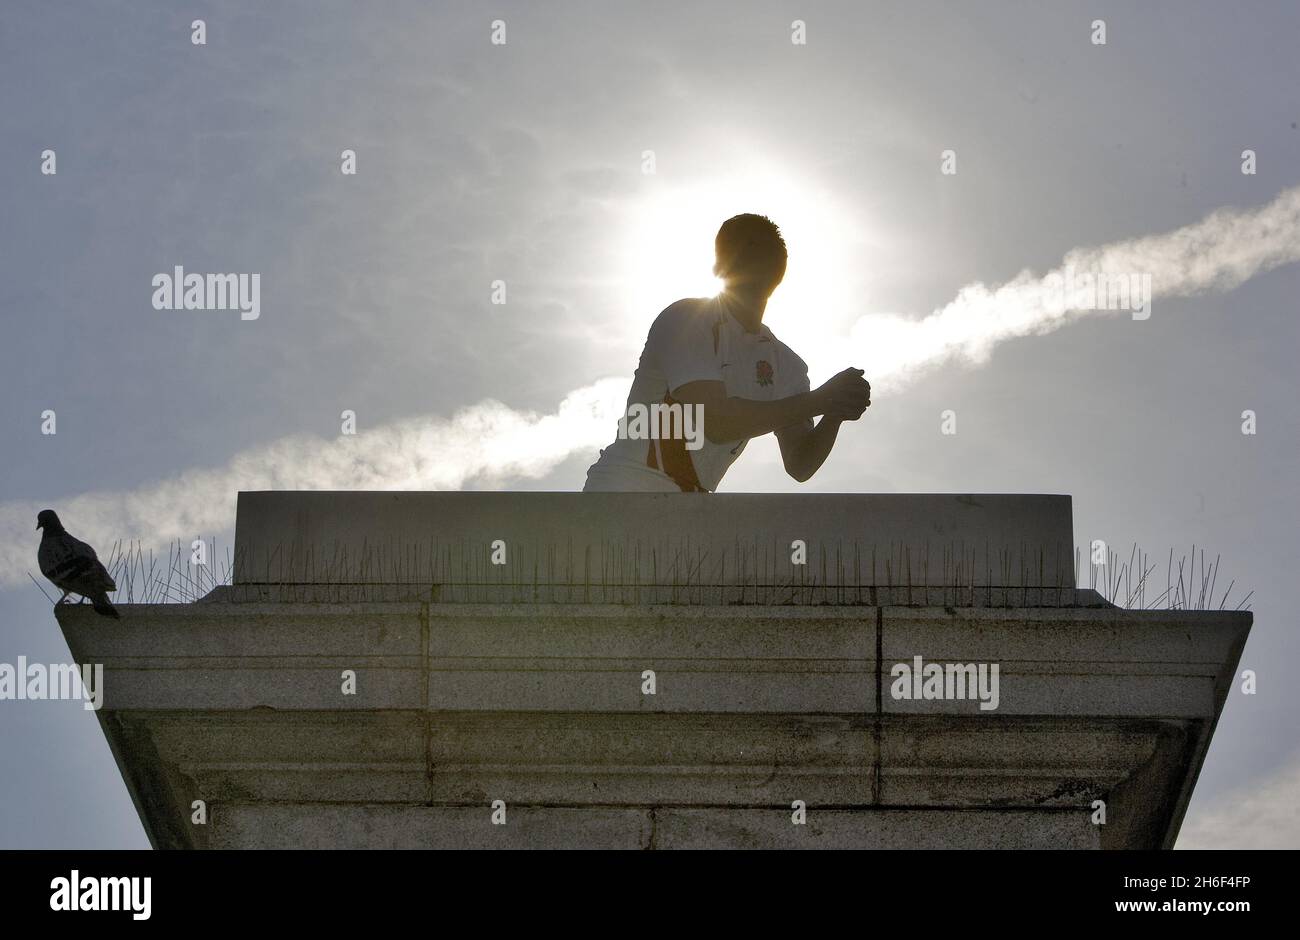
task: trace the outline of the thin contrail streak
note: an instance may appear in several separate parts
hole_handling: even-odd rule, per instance
[[[963,287],[951,302],[920,320],[888,314],[864,316],[852,327],[849,349],[877,387],[898,387],[945,361],[955,359],[977,364],[985,362],[995,346],[1008,339],[1048,333],[1085,316],[1128,314],[1128,311],[1095,307],[1081,282],[1084,276],[1102,274],[1112,279],[1136,278],[1150,284],[1155,316],[1160,316],[1161,301],[1207,292],[1231,290],[1258,274],[1300,260],[1300,187],[1294,187],[1259,209],[1219,209],[1196,223],[1165,233],[1069,251],[1058,268],[1039,276],[1025,270],[1006,283],[990,287],[979,281]],[[1076,287],[1071,293],[1062,290],[1067,278]]]

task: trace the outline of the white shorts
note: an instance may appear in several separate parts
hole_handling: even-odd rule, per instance
[[[599,460],[589,468],[583,492],[655,492],[676,493],[682,491],[676,482],[662,472],[645,464],[604,461]]]

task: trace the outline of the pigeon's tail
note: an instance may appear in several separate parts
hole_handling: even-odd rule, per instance
[[[92,598],[93,609],[101,615],[107,616],[116,619],[120,619],[120,614],[109,600],[106,593],[100,593]]]

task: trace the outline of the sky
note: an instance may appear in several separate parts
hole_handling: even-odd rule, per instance
[[[723,482],[722,491],[1070,493],[1077,541],[1178,557],[1204,548],[1257,617],[1241,666],[1258,674],[1257,695],[1230,694],[1178,846],[1300,846],[1300,694],[1295,616],[1285,613],[1296,562],[1300,216],[1300,8],[1279,3],[799,3],[553,3],[294,3],[10,3],[0,19],[0,428],[0,662],[69,660],[48,603],[34,585],[37,508],[56,506],[71,531],[103,548],[114,539],[232,538],[236,490],[298,487],[576,490],[613,426],[650,321],[674,299],[711,293],[712,236],[726,216],[761,211],[782,226],[791,260],[764,322],[808,361],[814,386],[848,365],[868,369],[874,404],[807,485],[787,478],[772,440],[754,441]],[[97,723],[77,702],[0,702],[0,847],[143,847],[148,845]],[[260,316],[243,320],[237,310],[155,310],[152,278],[179,265],[192,272],[258,272]],[[1122,310],[1051,312],[1045,298],[1051,275],[1095,265],[1152,276],[1149,316]],[[340,437],[342,411],[355,411],[359,434]],[[206,20],[206,44],[191,42],[195,17]],[[343,150],[356,152],[356,174],[341,173]],[[941,434],[943,412],[955,412],[957,434]],[[492,44],[493,19],[505,20],[505,43]],[[44,150],[54,150],[57,173],[41,173]],[[41,433],[45,411],[55,411],[57,434]],[[804,22],[806,43],[792,43],[792,21]]]

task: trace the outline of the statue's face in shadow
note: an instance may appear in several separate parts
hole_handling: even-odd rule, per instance
[[[721,259],[714,265],[714,274],[725,281],[728,292],[740,295],[768,298],[782,282],[786,269],[786,257],[774,253],[770,256],[747,259],[745,263],[725,264]]]

